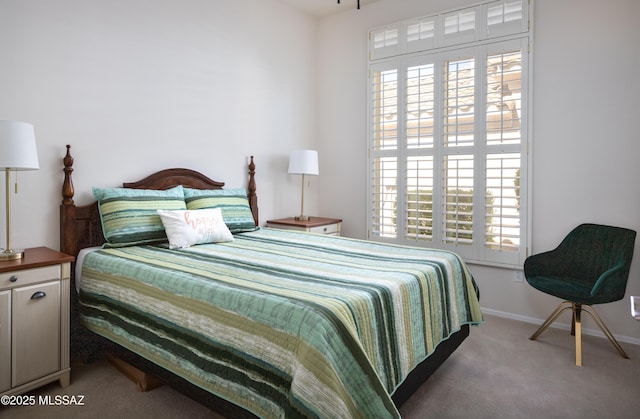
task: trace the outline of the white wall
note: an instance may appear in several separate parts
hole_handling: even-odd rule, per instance
[[[640,174],[640,133],[637,122],[640,117],[640,83],[637,74],[640,63],[638,51],[640,4],[637,0],[535,0],[534,81],[533,93],[532,184],[532,254],[555,247],[568,231],[581,222],[594,222],[625,226],[640,231],[640,196],[637,185]],[[322,172],[319,179],[320,213],[344,218],[343,231],[345,235],[366,238],[366,105],[367,32],[370,28],[478,2],[474,0],[382,0],[362,8],[323,19],[319,22],[318,73],[318,146],[322,160],[331,162],[332,170]],[[514,282],[512,270],[471,266],[482,292],[481,305],[488,311],[534,321],[545,319],[559,301],[534,290],[524,282]],[[631,318],[628,297],[622,301],[597,308],[613,333],[628,341],[640,343],[640,324]],[[640,295],[640,245],[637,245],[627,294]],[[584,325],[592,330],[597,328],[588,318]]]
[[[286,174],[289,151],[314,144],[315,98],[315,62],[316,20],[276,0],[217,1],[205,0],[0,0],[0,119],[25,120],[35,125],[41,170],[19,173],[20,192],[13,196],[12,244],[16,247],[59,246],[58,211],[63,174],[61,161],[67,143],[73,146],[76,204],[88,204],[92,186],[118,186],[124,181],[135,181],[161,168],[190,167],[232,187],[246,187],[246,156],[256,156],[257,183],[262,222],[275,216],[294,215],[299,211],[300,179]],[[2,186],[0,213],[4,221],[4,190]],[[306,207],[313,209],[315,198],[311,193]],[[0,232],[4,246],[5,229],[2,221]]]

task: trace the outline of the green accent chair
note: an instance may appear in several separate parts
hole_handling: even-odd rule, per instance
[[[622,357],[629,358],[595,310],[591,305],[613,302],[624,298],[634,248],[636,232],[625,228],[593,224],[583,224],[578,226],[567,235],[556,249],[528,257],[524,264],[524,274],[528,283],[536,289],[564,300],[529,339],[534,340],[566,310],[571,310],[573,315],[571,333],[575,337],[576,365],[582,365],[581,346],[581,315],[583,311],[590,315],[618,351]]]

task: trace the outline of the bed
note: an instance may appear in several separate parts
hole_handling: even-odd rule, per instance
[[[165,223],[168,239],[153,241],[136,229],[134,237],[120,229],[131,208],[113,210],[110,194],[132,194],[134,200],[159,199],[171,209],[183,195],[187,212],[209,210],[210,199],[234,194],[224,184],[189,169],[165,169],[137,182],[123,184],[123,188],[99,188],[96,202],[81,206],[74,203],[73,158],[67,145],[61,207],[61,251],[76,256],[81,253],[82,269],[73,279],[72,320],[99,337],[97,343],[76,326],[80,345],[116,348],[120,356],[228,417],[399,417],[398,408],[438,368],[469,334],[469,325],[482,323],[477,288],[464,262],[455,253],[383,244],[368,241],[259,227],[254,158],[248,165],[248,186],[238,208],[225,210],[229,200],[223,200],[223,219],[233,236],[213,243],[205,242],[172,249],[176,238]],[[182,207],[168,212],[184,214]]]

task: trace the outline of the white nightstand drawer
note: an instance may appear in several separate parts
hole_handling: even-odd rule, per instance
[[[267,221],[267,227],[289,230],[295,230],[309,232],[318,234],[333,235],[337,236],[341,235],[341,229],[342,219],[313,216],[305,220],[296,219],[292,217]]]
[[[17,270],[12,272],[0,273],[0,290],[24,286],[41,282],[45,282],[53,280],[60,280],[61,276],[61,269],[59,264],[55,265],[29,269]]]
[[[342,223],[336,223],[332,224],[313,227],[309,228],[309,232],[322,234],[333,235],[339,235],[340,233],[340,224]]]

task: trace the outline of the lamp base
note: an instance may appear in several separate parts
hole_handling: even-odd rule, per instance
[[[7,250],[2,250],[0,253],[0,261],[5,261],[22,259],[24,256],[24,250],[22,249],[9,249]]]
[[[310,217],[305,215],[299,215],[301,216],[296,216],[293,218],[297,221],[309,221],[310,219]]]

